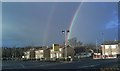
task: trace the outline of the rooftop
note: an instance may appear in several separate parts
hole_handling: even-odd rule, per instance
[[[116,41],[105,41],[100,45],[111,45],[120,43],[120,39],[118,42],[118,40]]]

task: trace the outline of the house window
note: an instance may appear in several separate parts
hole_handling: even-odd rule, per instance
[[[111,48],[111,45],[109,45],[109,48]]]
[[[112,49],[116,49],[116,45],[114,45],[113,44]]]
[[[58,49],[61,51],[62,51],[62,48]]]
[[[107,47],[106,45],[105,49],[109,49],[108,45]]]
[[[106,55],[108,55],[107,51],[105,54]]]
[[[49,54],[51,55],[51,58],[53,58],[53,54]]]
[[[112,52],[113,56],[114,55],[118,54],[116,52]]]
[[[61,52],[60,54],[59,54],[61,58],[62,56]]]
[[[43,50],[40,50],[41,53],[43,53]]]

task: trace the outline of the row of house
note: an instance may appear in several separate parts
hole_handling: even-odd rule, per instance
[[[64,58],[66,53],[67,52],[67,57],[73,57],[75,52],[74,49],[68,46],[66,47],[67,49],[67,51],[65,50],[64,46],[60,46],[59,44],[53,44],[52,47],[42,47],[32,48],[24,52],[24,56],[22,56],[22,58],[29,59],[41,59],[39,60],[46,59],[44,60],[57,59]]]
[[[24,52],[24,56],[22,56],[22,58],[29,59],[42,59],[40,60],[44,59],[47,60],[54,59],[58,58],[56,59],[61,59],[66,57],[70,57],[73,58],[75,53],[74,48],[73,48],[69,46],[68,45],[65,49],[64,46],[60,46],[59,44],[53,44],[52,47],[42,47],[32,48]],[[95,55],[99,55],[101,59],[102,58],[104,59],[109,58],[117,58],[117,55],[120,54],[120,42],[118,41],[106,41],[108,42],[103,42],[101,45],[101,53],[95,53]],[[94,52],[93,50],[92,54]],[[96,56],[95,57],[96,59]]]

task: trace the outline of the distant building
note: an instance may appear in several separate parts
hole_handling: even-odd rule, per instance
[[[119,47],[120,43],[119,41],[108,41],[101,44],[103,58],[117,58],[117,54],[120,54],[120,45]]]

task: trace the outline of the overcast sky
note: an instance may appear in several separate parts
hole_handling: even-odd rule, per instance
[[[118,26],[118,7],[117,3],[113,2],[108,3],[108,2],[99,3],[93,2],[95,3],[90,2],[86,3],[74,3],[76,2],[66,3],[63,2],[59,3],[49,3],[51,2],[45,3],[39,2],[37,3],[33,2],[29,3],[25,2],[21,3],[13,2],[15,3],[2,3],[2,33],[2,42],[3,46],[9,46],[11,47],[16,45],[19,46],[35,45],[39,46],[46,45],[52,45],[52,43],[58,43],[60,44],[64,42],[64,36],[61,31],[64,29],[68,29],[72,20],[73,19],[76,12],[78,10],[77,16],[74,21],[74,23],[71,29],[70,34],[70,38],[75,37],[84,43],[95,43],[96,38],[98,38],[98,42],[101,43],[102,41],[102,37],[101,33],[104,32],[104,36],[105,40],[114,40],[118,38],[118,30],[117,32]]]

